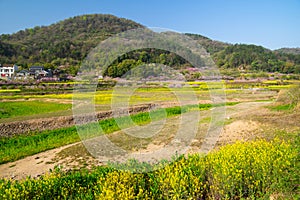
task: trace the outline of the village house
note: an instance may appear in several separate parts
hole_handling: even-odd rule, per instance
[[[16,73],[16,76],[19,77],[25,77],[29,75],[29,71],[25,69],[26,70],[22,70]]]
[[[0,63],[0,78],[4,78],[9,79],[13,77],[16,70],[17,72],[18,68],[17,65],[9,64],[5,64],[1,65]]]
[[[45,70],[43,66],[31,66],[29,69],[29,75],[34,76],[35,79],[40,79],[44,77],[52,77],[53,75],[52,71],[51,69]]]
[[[30,76],[31,75],[35,75],[43,71],[44,71],[44,67],[42,66],[31,66],[29,69]]]
[[[29,75],[29,71],[25,69],[23,70],[21,70],[16,73],[15,78],[16,79],[20,79],[18,80],[22,79],[20,80],[24,79],[28,79],[27,78]]]

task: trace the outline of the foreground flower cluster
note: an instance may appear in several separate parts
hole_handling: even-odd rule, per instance
[[[124,170],[117,170],[107,167],[99,167],[90,172],[84,171],[69,172],[67,173],[57,170],[38,179],[33,179],[29,178],[22,181],[0,180],[0,199],[118,199],[244,199],[249,199],[268,198],[273,195],[285,199],[295,199],[299,198],[299,142],[286,142],[275,140],[270,142],[262,140],[252,142],[238,143],[231,145],[227,145],[205,156],[201,156],[197,154],[191,155],[187,157],[181,156],[172,163],[163,168],[147,173],[134,173]],[[138,163],[135,161],[129,161],[128,166],[133,165],[142,167],[147,167],[147,163]]]

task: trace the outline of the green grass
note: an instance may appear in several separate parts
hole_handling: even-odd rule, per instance
[[[66,104],[38,101],[17,101],[15,102],[0,102],[0,119],[4,118],[8,118],[22,116],[26,116],[45,113],[49,113],[58,111],[67,110],[72,108],[72,104]]]
[[[25,157],[31,155],[51,149],[55,148],[80,141],[79,135],[75,126],[71,127],[33,133],[27,135],[19,135],[11,137],[4,137],[0,138],[0,144],[1,148],[0,157],[0,164],[1,164],[17,160]],[[148,112],[135,114],[130,116],[131,117],[126,116],[117,118],[118,124],[114,118],[98,121],[104,133],[106,134],[121,130],[121,129],[130,127],[134,125],[131,120],[138,125],[144,125],[151,122],[152,119],[154,121],[162,119],[166,117],[172,117],[180,114],[199,109],[202,110],[206,110],[214,106],[223,106],[226,104],[218,104],[214,105],[208,104],[200,104],[198,105],[190,105],[179,107],[180,106],[152,111],[151,118]],[[92,137],[99,136],[99,133],[95,133],[94,130],[97,130],[96,124],[91,124],[87,125],[80,127],[82,131],[80,136],[83,138],[88,138]],[[230,102],[225,105],[236,105],[236,102],[232,103]]]
[[[292,85],[270,85],[267,87],[268,89],[279,90],[284,89],[288,89],[292,87]]]
[[[273,111],[284,111],[291,110],[296,106],[292,104],[285,104],[283,105],[269,106],[268,105],[269,109],[271,109]]]
[[[1,148],[0,155],[0,164],[8,162],[17,160],[21,158],[51,149],[58,147],[76,142],[80,140],[75,127],[65,128],[49,131],[44,131],[40,133],[32,133],[29,135],[20,135],[9,138],[4,137],[0,139],[0,144]]]
[[[19,89],[0,89],[0,93],[6,93],[17,92],[21,92],[21,90]]]

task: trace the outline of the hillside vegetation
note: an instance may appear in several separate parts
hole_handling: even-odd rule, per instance
[[[110,15],[95,14],[93,15],[86,15],[73,17],[48,26],[37,27],[22,30],[14,34],[5,34],[1,35],[0,45],[1,49],[0,63],[18,63],[25,66],[36,63],[57,65],[69,63],[71,65],[77,65],[84,59],[88,52],[100,42],[112,35],[120,32],[135,28],[142,27],[142,25],[127,19],[120,18]]]
[[[236,44],[227,47],[224,49],[214,54],[213,55],[217,65],[222,68],[239,68],[248,70],[261,71],[271,72],[294,73],[300,73],[300,55],[289,54],[279,53],[274,52],[261,46],[240,44]]]
[[[299,53],[300,55],[300,48],[281,48],[277,50],[274,51],[281,53],[294,54],[298,55]]]
[[[102,41],[115,34],[124,31],[136,28],[143,27],[142,25],[130,20],[116,17],[111,15],[94,14],[73,17],[48,26],[37,27],[25,29],[13,34],[4,34],[0,36],[0,63],[16,63],[26,68],[29,66],[38,64],[53,69],[61,65],[65,65],[70,73],[75,75],[82,61],[87,55],[89,51]],[[240,44],[230,44],[212,40],[206,37],[199,35],[186,33],[186,35],[198,41],[212,56],[219,68],[226,69],[237,69],[249,71],[279,72],[284,73],[300,73],[300,58],[299,49],[280,49],[275,52],[260,46]],[[105,75],[113,77],[118,77],[135,66],[145,63],[151,63],[156,62],[180,69],[191,67],[189,63],[173,53],[167,52],[161,50],[143,49],[143,50],[127,54],[112,64],[110,71],[107,71]]]

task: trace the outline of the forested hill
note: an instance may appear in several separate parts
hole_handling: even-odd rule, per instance
[[[10,35],[7,34],[1,35],[0,46],[0,63],[17,63],[22,65],[38,63],[44,64],[46,63],[56,65],[69,63],[71,65],[79,64],[89,51],[101,41],[114,34],[131,29],[142,27],[142,25],[127,19],[120,18],[110,15],[95,14],[89,15],[78,16],[64,20],[49,26],[45,26],[26,29]]]
[[[54,68],[61,65],[67,66],[68,72],[74,75],[80,65],[81,61],[85,58],[89,51],[101,41],[116,33],[144,26],[130,20],[116,17],[111,15],[94,14],[73,17],[51,25],[26,29],[13,34],[4,34],[0,36],[0,63],[17,64],[26,67],[39,64],[49,68]],[[230,44],[210,39],[200,35],[187,33],[188,36],[198,41],[211,55],[218,66],[223,69],[236,69],[257,71],[291,73],[300,73],[300,58],[299,49],[289,49],[285,48],[273,51],[260,46],[240,44]],[[180,69],[187,67],[191,67],[187,62],[172,53],[159,50],[145,49],[139,52],[134,52],[124,56],[113,64],[109,74],[108,70],[107,75],[114,77],[119,76],[131,68],[141,63],[158,62]]]
[[[198,41],[206,50],[208,52],[211,54],[213,54],[220,51],[224,50],[226,47],[231,46],[231,44],[218,41],[214,40],[211,39],[201,35],[195,34],[186,33],[186,35],[193,39]]]
[[[291,54],[278,52],[276,51],[272,51],[261,46],[240,44],[236,44],[227,47],[224,49],[212,55],[217,65],[222,68],[237,68],[245,70],[260,71],[272,72],[293,73],[300,73],[300,55]]]
[[[292,54],[296,54],[296,55],[300,54],[300,48],[281,48],[277,50],[274,51],[281,53]]]

